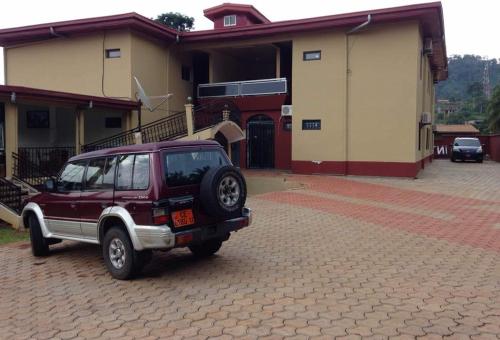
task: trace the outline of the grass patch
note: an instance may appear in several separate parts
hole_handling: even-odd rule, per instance
[[[29,233],[25,231],[19,231],[15,230],[8,226],[6,226],[0,225],[0,245],[15,242],[27,240],[29,240]]]

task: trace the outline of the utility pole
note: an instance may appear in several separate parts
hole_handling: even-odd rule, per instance
[[[489,75],[489,66],[490,62],[487,57],[484,57],[485,62],[483,72],[483,77],[482,81],[483,85],[483,89],[485,97],[489,100],[491,97],[491,87]]]

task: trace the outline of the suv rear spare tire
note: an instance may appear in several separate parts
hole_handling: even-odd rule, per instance
[[[206,173],[201,181],[200,190],[200,197],[201,203],[206,213],[212,216],[220,218],[235,218],[240,216],[246,200],[246,183],[239,169],[233,166],[228,165],[209,169]]]

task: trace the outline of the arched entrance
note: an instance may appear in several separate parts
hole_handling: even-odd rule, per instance
[[[274,149],[275,139],[274,132],[275,128],[273,119],[266,115],[261,114],[251,117],[247,122],[247,164],[248,168],[274,168]]]

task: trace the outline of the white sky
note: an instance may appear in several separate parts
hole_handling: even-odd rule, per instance
[[[0,28],[6,28],[74,19],[133,12],[152,18],[163,12],[175,11],[195,17],[195,30],[212,28],[212,23],[203,16],[203,9],[211,7],[229,1],[225,0],[190,0],[186,1],[160,0],[46,0],[16,0],[14,1],[5,1],[0,12]],[[492,58],[500,58],[500,45],[498,36],[500,32],[500,28],[498,16],[500,12],[500,0],[442,0],[444,8],[444,15],[448,55],[457,54],[473,54],[485,56]],[[365,10],[417,3],[428,2],[419,0],[308,0],[304,1],[248,0],[231,0],[232,2],[252,4],[272,21],[296,19]],[[0,51],[0,84],[3,84],[3,51]]]

